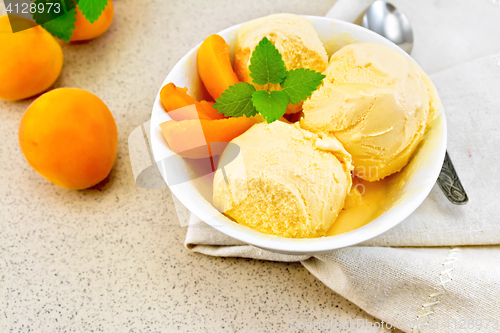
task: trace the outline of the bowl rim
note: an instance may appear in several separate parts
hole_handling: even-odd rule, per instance
[[[244,243],[277,253],[297,255],[311,255],[331,252],[334,250],[358,244],[383,234],[403,221],[420,206],[432,189],[441,171],[441,167],[435,167],[428,172],[432,175],[428,178],[434,180],[426,183],[418,193],[412,196],[412,200],[407,203],[393,207],[362,227],[339,235],[304,239],[288,238],[264,234],[238,224],[220,213],[224,217],[223,221],[218,220],[212,215],[204,213],[195,201],[191,200],[189,196],[173,187],[169,187],[173,195],[193,214],[212,227],[221,232]],[[151,148],[156,161],[160,160],[158,150],[159,142],[153,134],[157,129],[158,122],[154,122],[156,108],[159,104],[159,96],[162,87],[172,81],[171,75],[180,69],[198,49],[201,43],[199,43],[182,57],[172,68],[159,89],[152,112],[150,127]],[[388,46],[400,53],[418,65],[413,58],[396,45],[383,37],[367,29],[352,23],[326,17],[306,15],[299,15],[313,21],[323,21],[342,26],[348,27],[347,32],[354,31],[369,35],[373,38],[374,42],[380,41],[380,44]],[[437,153],[441,165],[445,155],[447,139],[447,129],[444,109],[442,106],[439,113],[435,118],[440,118],[441,136]],[[226,35],[237,30],[244,22],[216,32],[220,35]],[[384,215],[387,221],[368,232],[367,227]],[[167,182],[165,174],[161,172],[163,179]]]

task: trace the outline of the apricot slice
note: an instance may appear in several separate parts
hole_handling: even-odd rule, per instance
[[[216,102],[202,100],[202,101],[199,102],[200,104],[204,109],[205,114],[207,114],[210,118],[215,120],[218,119],[223,119],[228,118],[223,115],[225,114],[218,113],[218,111],[217,110],[213,108],[213,106],[215,103]]]
[[[183,157],[196,159],[209,157],[221,154],[224,149],[224,145],[217,144],[217,145],[210,143],[223,142],[229,142],[243,133],[256,123],[255,119],[242,117],[236,118],[229,118],[217,120],[197,120],[169,121],[160,124],[162,132],[171,150],[177,154]]]
[[[217,113],[217,111],[211,106],[215,103],[204,101],[199,102],[187,94],[187,88],[176,87],[174,83],[169,83],[164,86],[160,92],[160,97],[161,103],[165,110],[168,112],[172,119],[179,121],[184,120],[190,120],[201,119],[206,120],[219,119],[223,119],[225,115]],[[192,108],[184,108],[191,105],[195,105],[196,109]]]
[[[198,73],[207,90],[214,99],[215,100],[220,97],[221,94],[232,85],[240,82],[232,67],[229,52],[230,47],[221,36],[215,34],[210,36],[203,42],[198,51],[197,58]]]

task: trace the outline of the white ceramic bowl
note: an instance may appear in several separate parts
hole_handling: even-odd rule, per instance
[[[390,191],[389,201],[382,209],[382,213],[370,223],[350,232],[334,236],[311,239],[292,239],[262,234],[233,222],[215,209],[212,204],[212,185],[213,173],[196,178],[203,173],[198,162],[182,159],[170,151],[160,129],[159,124],[170,119],[160,104],[159,92],[152,111],[151,126],[151,144],[156,161],[169,161],[160,165],[160,170],[172,193],[194,214],[211,226],[227,235],[244,242],[270,251],[287,254],[318,254],[357,244],[382,234],[408,217],[424,200],[431,190],[440,172],[446,148],[446,125],[444,113],[440,111],[411,162],[397,175],[399,179]],[[312,22],[326,48],[329,55],[344,45],[354,41],[378,43],[389,47],[412,60],[404,51],[386,39],[364,28],[353,24],[324,17],[304,16]],[[199,44],[186,54],[173,68],[162,85],[172,82],[181,87],[187,87],[191,95],[199,99],[206,95],[201,85],[197,71],[196,58]],[[235,35],[240,24],[224,30],[219,33],[231,46],[231,53],[234,53]],[[179,179],[194,179],[179,183]]]

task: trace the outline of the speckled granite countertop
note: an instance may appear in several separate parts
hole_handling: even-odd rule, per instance
[[[193,0],[115,0],[115,21],[103,37],[89,43],[63,46],[65,61],[62,74],[55,87],[78,87],[96,94],[109,106],[117,122],[119,133],[119,145],[117,161],[109,179],[99,187],[83,191],[69,191],[50,184],[29,167],[22,155],[17,140],[17,130],[22,113],[33,99],[15,103],[0,101],[0,211],[0,277],[0,327],[2,332],[261,332],[294,331],[289,321],[295,319],[301,322],[327,320],[343,322],[353,319],[376,320],[327,288],[298,263],[291,264],[239,259],[214,258],[192,253],[182,246],[186,230],[178,224],[172,213],[162,208],[168,199],[168,191],[140,189],[135,185],[128,155],[127,138],[134,128],[148,120],[156,94],[170,69],[183,54],[210,34],[240,22],[278,12],[324,15],[335,0],[304,1],[300,0],[209,1]],[[6,13],[1,4],[0,13]]]

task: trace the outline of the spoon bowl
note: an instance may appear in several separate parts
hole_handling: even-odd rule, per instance
[[[377,33],[393,42],[409,54],[412,50],[414,41],[412,28],[406,16],[393,5],[385,1],[377,0],[367,9],[363,17],[362,26]]]

